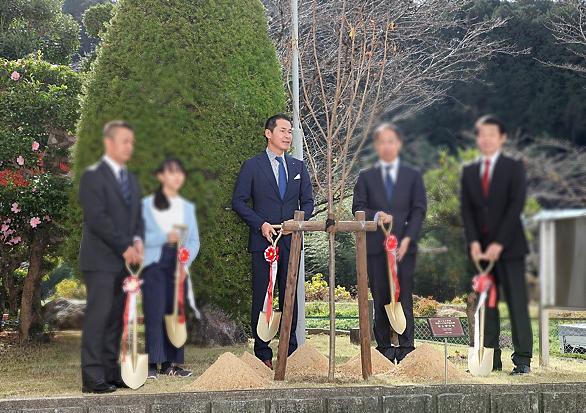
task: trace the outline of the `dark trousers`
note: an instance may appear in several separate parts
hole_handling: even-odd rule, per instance
[[[414,328],[413,305],[414,272],[416,259],[416,253],[407,254],[398,264],[398,275],[400,286],[399,300],[402,306],[406,320],[406,328],[403,334],[399,335],[399,349],[393,349],[391,345],[391,327],[384,306],[391,302],[390,289],[388,277],[388,269],[386,253],[368,255],[367,262],[367,267],[369,282],[374,304],[374,332],[378,350],[384,355],[391,359],[395,357],[400,360],[414,349]]]
[[[269,276],[269,264],[264,257],[264,252],[252,252],[252,300],[251,329],[255,341],[254,346],[255,355],[262,360],[272,360],[273,356],[272,350],[269,346],[269,342],[265,342],[258,337],[256,330],[260,311],[262,311],[265,297],[267,291]],[[281,247],[279,253],[279,257],[277,279],[279,311],[282,311],[285,299],[285,290],[286,286],[289,257],[289,249]],[[289,355],[297,349],[297,340],[295,332],[297,324],[297,298],[295,294],[295,300],[291,330],[288,353]]]
[[[102,380],[111,381],[118,380],[120,376],[119,356],[125,298],[122,288],[122,283],[127,274],[123,271],[117,273],[92,271],[84,271],[83,275],[86,286],[87,294],[86,308],[83,325],[81,351],[82,380],[84,384],[90,384]]]
[[[524,364],[529,366],[532,357],[533,339],[532,330],[528,312],[528,306],[527,289],[525,275],[525,259],[501,260],[497,262],[493,271],[497,286],[501,287],[509,310],[514,351],[512,358],[514,365]],[[485,329],[484,346],[495,349],[495,354],[493,366],[497,368],[502,368],[502,363],[500,359],[499,339],[500,333],[500,319],[498,307],[492,308],[486,307],[485,316]]]
[[[162,363],[167,362],[180,364],[184,362],[184,347],[178,349],[169,342],[164,321],[164,315],[173,313],[175,286],[175,273],[177,257],[176,246],[164,245],[160,260],[144,269],[142,277],[143,281],[142,289],[143,299],[143,308],[145,324],[145,333],[146,349],[150,363]]]

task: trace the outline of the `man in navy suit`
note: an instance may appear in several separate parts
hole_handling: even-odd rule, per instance
[[[392,231],[399,241],[398,258],[398,275],[400,287],[399,299],[405,314],[407,325],[404,333],[399,336],[399,348],[394,348],[391,344],[391,327],[384,306],[391,302],[386,252],[383,247],[384,235],[381,230],[367,233],[367,266],[371,291],[374,303],[374,330],[378,350],[390,360],[399,362],[414,349],[414,326],[412,293],[414,284],[414,273],[416,257],[417,243],[427,207],[426,195],[422,177],[419,171],[399,159],[399,154],[402,147],[402,135],[395,125],[385,122],[374,131],[374,147],[379,159],[374,167],[361,171],[354,189],[352,212],[365,211],[367,220],[381,221],[386,224],[393,222]]]
[[[235,185],[232,202],[232,208],[246,223],[250,229],[248,249],[252,256],[252,287],[253,293],[252,302],[251,329],[255,340],[254,349],[256,356],[271,368],[273,355],[268,343],[258,337],[256,330],[259,314],[263,307],[269,276],[269,265],[263,254],[276,232],[271,226],[293,219],[295,210],[305,211],[305,219],[309,219],[313,213],[314,202],[309,174],[304,163],[286,154],[292,143],[292,123],[286,115],[278,114],[267,119],[264,132],[267,140],[266,150],[244,162]],[[284,298],[291,240],[290,234],[285,234],[278,243],[279,251],[278,276],[279,304],[281,312]],[[297,320],[297,300],[295,304],[288,354],[291,354],[298,347],[295,333]]]

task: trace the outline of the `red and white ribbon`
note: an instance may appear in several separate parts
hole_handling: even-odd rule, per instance
[[[178,323],[185,323],[185,302],[184,298],[185,296],[184,287],[187,274],[186,266],[188,262],[190,257],[189,251],[186,247],[181,247],[178,252],[179,278],[176,282],[179,282],[178,293]]]
[[[126,346],[129,339],[129,327],[137,315],[137,297],[140,293],[140,288],[143,281],[135,275],[131,274],[123,280],[123,290],[126,294],[126,298],[123,322],[122,351],[122,361],[125,362],[126,352]]]
[[[273,307],[273,296],[276,280],[278,268],[279,248],[271,245],[265,249],[264,256],[265,260],[269,263],[269,278],[267,290],[263,306],[263,309],[266,314],[267,322],[271,322],[270,321],[272,315]]]
[[[397,261],[397,257],[398,239],[392,234],[388,234],[385,238],[383,245],[387,255],[389,270],[390,270],[394,286],[395,301],[398,302],[400,293],[400,285],[398,275]]]
[[[485,303],[488,296],[488,305],[490,309],[496,307],[497,301],[497,293],[495,280],[493,274],[478,274],[473,278],[472,287],[475,292],[479,293],[478,303],[474,315],[474,348],[477,352],[484,343],[480,343],[480,309]]]
[[[496,307],[497,301],[497,292],[495,280],[493,274],[477,274],[473,279],[472,286],[474,291],[480,294],[484,292],[488,294],[488,307],[492,308]]]

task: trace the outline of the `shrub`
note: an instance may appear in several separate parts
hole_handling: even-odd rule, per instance
[[[74,157],[76,180],[87,166],[97,161],[102,150],[101,127],[109,120],[123,118],[135,127],[136,137],[135,154],[129,168],[138,175],[145,193],[151,193],[158,185],[151,172],[168,153],[182,157],[190,175],[181,194],[196,203],[202,249],[191,270],[199,301],[212,301],[233,317],[248,321],[251,301],[250,257],[246,249],[248,228],[230,209],[232,190],[242,162],[265,148],[263,125],[267,117],[285,108],[285,94],[274,46],[268,37],[264,9],[260,1],[227,0],[199,1],[120,0],[115,7],[116,11],[102,38],[96,61],[87,75]],[[75,192],[71,204],[69,258],[76,258],[79,242],[81,218]]]
[[[85,286],[81,284],[80,280],[72,279],[65,279],[58,283],[55,288],[55,297],[58,297],[70,299],[83,299],[86,297],[86,293]]]
[[[425,298],[420,298],[414,302],[414,306],[413,310],[416,317],[432,317],[436,315],[438,308],[439,310],[440,303],[431,297]]]
[[[328,285],[324,278],[323,274],[317,273],[312,277],[310,281],[305,281],[305,297],[306,301],[322,301],[328,299]]]

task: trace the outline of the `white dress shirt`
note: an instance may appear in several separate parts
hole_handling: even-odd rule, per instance
[[[169,204],[169,208],[165,210],[158,210],[154,205],[154,196],[153,198],[152,213],[155,220],[158,225],[165,234],[167,234],[174,230],[174,225],[185,225],[185,219],[184,214],[185,206],[181,197],[176,196],[168,198]]]
[[[383,178],[383,182],[386,182],[386,177],[387,169],[390,165],[391,168],[389,172],[391,176],[393,183],[396,183],[398,174],[400,159],[397,157],[394,162],[389,163],[382,160],[378,160],[378,165],[381,169],[382,176]]]
[[[485,165],[487,159],[490,160],[489,179],[492,180],[492,178],[494,171],[495,165],[498,160],[498,158],[500,155],[500,151],[497,151],[496,153],[489,157],[484,156],[480,156],[479,158],[480,164],[480,177],[482,181],[482,179],[484,175]]]
[[[382,160],[377,161],[377,166],[380,167],[383,183],[386,182],[387,168],[389,165],[391,168],[389,173],[394,184],[396,184],[398,175],[400,159],[397,157],[394,162],[389,163]],[[375,222],[378,222],[378,218],[380,211],[375,214],[374,218],[373,218]]]
[[[120,171],[126,167],[124,166],[119,164],[107,155],[103,155],[103,159],[110,168],[112,171],[118,182],[119,180],[120,182]]]
[[[266,150],[267,156],[268,154],[269,159],[277,184],[279,183],[279,161],[276,160],[276,157],[280,155],[273,153],[267,146]],[[283,163],[285,168],[286,177],[288,178],[288,170],[286,160],[284,152],[280,157],[283,159]]]
[[[121,170],[126,168],[126,167],[119,164],[107,155],[104,155],[102,159],[108,165],[115,177],[118,182],[120,182],[120,172]],[[133,237],[133,241],[141,241],[142,239],[140,236],[136,235]]]

